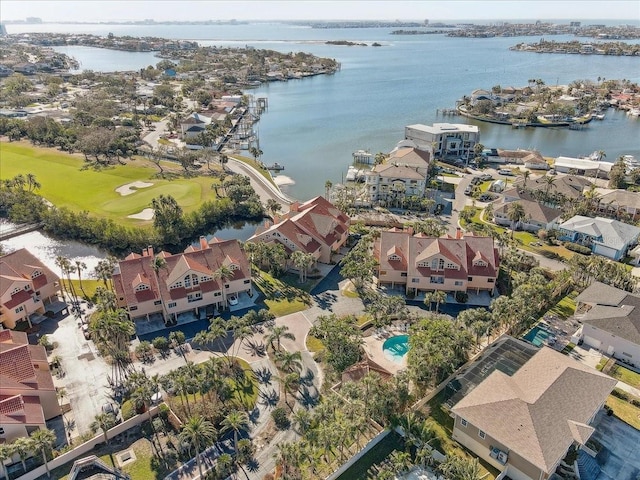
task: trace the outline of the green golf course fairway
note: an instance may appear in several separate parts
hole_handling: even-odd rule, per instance
[[[0,156],[2,163],[0,170],[0,179],[8,179],[20,174],[33,173],[42,187],[36,192],[58,207],[66,207],[75,211],[87,211],[97,216],[113,219],[119,223],[142,226],[152,222],[127,218],[127,216],[138,213],[146,208],[150,208],[152,199],[162,194],[173,196],[185,211],[195,210],[203,201],[216,198],[215,191],[210,186],[216,181],[210,177],[199,176],[190,178],[178,178],[171,180],[156,178],[157,168],[143,165],[144,161],[137,161],[132,164],[111,166],[101,170],[87,168],[82,156],[69,155],[52,149],[34,147],[24,143],[11,143],[1,142],[0,147]],[[137,181],[141,181],[154,184],[149,187],[138,189],[132,194],[123,196],[116,192],[116,188]]]

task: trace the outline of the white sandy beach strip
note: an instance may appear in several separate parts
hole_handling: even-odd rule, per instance
[[[273,179],[276,185],[281,186],[287,185],[291,185],[295,184],[295,181],[291,178],[287,176],[283,175],[278,175],[274,177],[273,178]]]

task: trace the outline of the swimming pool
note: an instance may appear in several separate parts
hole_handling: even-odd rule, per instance
[[[386,358],[394,362],[398,363],[402,362],[407,353],[409,349],[409,345],[408,341],[409,337],[408,335],[399,335],[388,338],[383,344],[382,348]]]
[[[523,336],[524,340],[528,341],[534,345],[539,347],[548,344],[549,339],[555,339],[555,337],[547,330],[539,325],[535,325],[524,337]]]

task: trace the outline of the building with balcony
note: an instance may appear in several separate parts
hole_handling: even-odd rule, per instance
[[[383,232],[374,244],[374,255],[378,263],[376,278],[378,285],[399,286],[404,286],[407,294],[417,295],[421,293],[439,290],[449,292],[485,291],[494,292],[499,269],[499,256],[492,237],[462,236],[461,232],[455,237],[429,237],[421,233],[414,235],[412,230],[391,229]]]
[[[26,437],[39,428],[46,428],[46,421],[62,414],[49,368],[46,351],[42,346],[28,344],[27,333],[8,330],[2,330],[0,334],[0,443],[9,443],[20,437]]]
[[[370,205],[379,205],[402,207],[408,198],[413,197],[421,198],[424,196],[426,187],[426,177],[424,173],[420,173],[418,167],[412,167],[386,163],[384,164],[376,165],[372,170],[365,173],[365,184],[366,194]]]
[[[418,149],[430,152],[432,157],[447,158],[459,158],[463,159],[467,162],[474,157],[474,146],[480,142],[480,134],[479,129],[476,125],[462,124],[436,123],[431,126],[420,124],[409,125],[405,127],[405,140],[409,140],[413,142]]]
[[[44,314],[55,314],[65,309],[66,305],[58,299],[59,285],[59,277],[27,250],[23,248],[0,257],[0,323],[6,328],[12,329],[20,322],[28,322],[30,326],[34,323],[39,323],[47,318]]]
[[[282,216],[276,217],[274,223],[266,222],[264,226],[258,228],[253,236],[246,241],[251,242],[276,242],[282,244],[289,254],[295,251],[301,251],[313,255],[316,261],[327,264],[331,262],[331,254],[338,251],[346,242],[348,237],[350,221],[349,217],[323,197],[319,196],[301,204],[295,201],[291,206],[288,213]]]
[[[209,242],[203,236],[197,245],[189,246],[183,253],[173,254],[161,251],[156,257],[151,246],[140,254],[132,253],[119,263],[113,281],[119,307],[126,309],[134,321],[149,319],[151,315],[161,315],[165,321],[177,321],[179,315],[187,313],[196,319],[212,316],[215,309],[219,310],[227,307],[229,298],[233,295],[237,296],[243,293],[250,293],[252,289],[251,274],[249,263],[237,240],[222,241],[213,237]]]
[[[547,347],[543,347],[511,375],[495,370],[463,398],[454,405],[451,411],[454,417],[453,438],[488,463],[504,473],[498,478],[507,477],[514,480],[546,480],[553,474],[571,447],[579,447],[587,442],[594,430],[591,424],[616,384],[615,380],[567,356]]]
[[[561,220],[562,210],[545,205],[539,201],[531,194],[519,188],[513,188],[503,192],[503,202],[494,205],[493,215],[495,223],[499,225],[520,229],[533,232],[537,232],[541,229],[548,230],[555,228]],[[515,226],[509,217],[509,209],[511,204],[517,202],[524,208],[525,218]]]

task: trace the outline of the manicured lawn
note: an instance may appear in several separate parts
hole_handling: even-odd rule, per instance
[[[380,463],[394,451],[397,450],[402,451],[404,448],[403,438],[393,430],[388,435],[356,462],[347,470],[336,479],[339,480],[364,480],[371,478],[367,473],[372,466]]]
[[[272,313],[278,317],[307,309],[310,304],[310,298],[308,293],[303,290],[299,289],[288,284],[279,279],[275,278],[266,272],[260,271],[258,275],[254,277],[254,285],[261,291],[265,298],[264,302]]]
[[[85,298],[85,300],[94,301],[95,293],[98,286],[104,287],[104,283],[100,280],[96,280],[90,279],[84,280],[80,283],[79,279],[72,279],[72,283],[76,292],[81,296]],[[82,290],[81,287],[81,283],[82,285]]]
[[[635,406],[628,402],[611,395],[610,395],[605,404],[612,408],[615,416],[626,423],[640,430],[640,408]]]
[[[568,318],[574,314],[576,306],[576,302],[575,300],[578,294],[577,292],[573,291],[561,299],[549,312],[558,316],[565,319]]]
[[[633,371],[620,365],[616,364],[609,372],[612,377],[636,388],[640,388],[640,374]]]
[[[151,200],[161,194],[174,196],[184,211],[194,210],[205,200],[215,199],[215,191],[210,186],[216,181],[210,177],[198,176],[187,178],[178,177],[173,179],[155,177],[158,170],[145,160],[127,161],[128,165],[115,165],[99,170],[88,168],[81,156],[66,154],[53,149],[38,148],[22,143],[3,143],[0,146],[2,158],[2,169],[0,169],[0,179],[11,178],[19,174],[33,173],[42,185],[38,193],[58,207],[66,207],[75,211],[87,211],[97,216],[137,225],[149,225],[150,221],[127,219],[128,215],[135,214],[151,206]],[[137,189],[133,194],[122,196],[114,190],[119,187],[135,181],[141,181],[154,184],[145,188]]]
[[[306,346],[309,351],[313,353],[316,353],[321,351],[325,349],[324,345],[321,340],[311,335],[307,335],[306,340]]]
[[[230,383],[234,398],[249,411],[253,409],[256,403],[258,396],[258,384],[254,373],[250,365],[244,360],[238,357],[233,358],[238,362],[243,369],[245,373],[244,379],[240,380],[227,378],[226,380]]]
[[[275,183],[271,174],[267,169],[263,168],[261,164],[252,158],[238,155],[230,155],[230,157],[242,162],[254,168],[261,173],[264,178],[272,184],[275,185]]]

